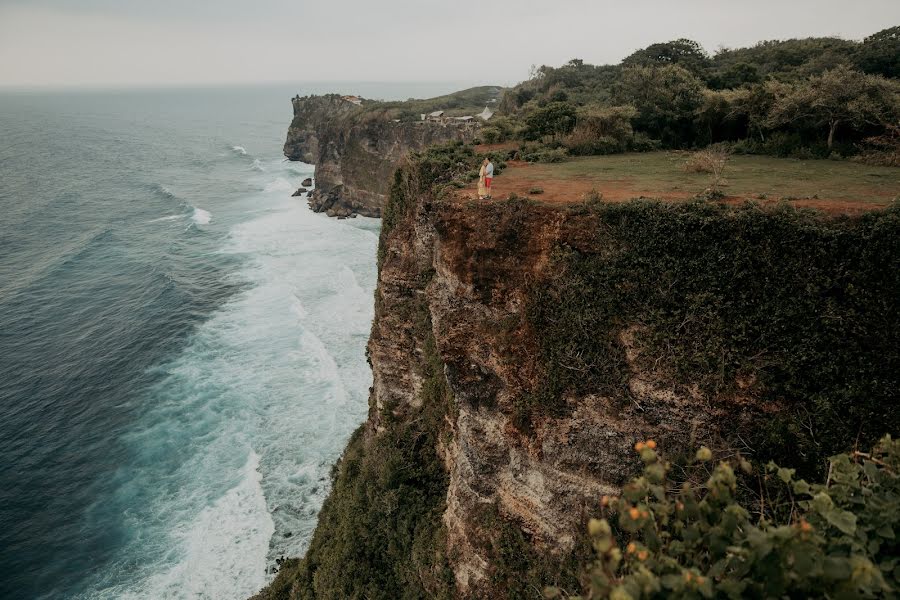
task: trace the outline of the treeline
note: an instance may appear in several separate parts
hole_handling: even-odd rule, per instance
[[[558,68],[544,66],[534,69],[530,79],[507,91],[500,102],[501,115],[484,128],[483,139],[488,143],[514,139],[536,141],[578,156],[663,148],[695,148],[727,142],[735,152],[811,158],[862,156],[872,162],[900,165],[900,25],[877,33],[860,42],[829,38],[762,42],[751,48],[721,50],[711,57],[697,42],[683,39],[649,46],[630,55],[617,65],[594,66],[575,59]]]

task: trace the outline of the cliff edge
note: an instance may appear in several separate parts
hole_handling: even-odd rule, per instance
[[[305,558],[284,563],[275,581],[255,598],[538,598],[544,584],[579,592],[582,563],[590,549],[583,533],[603,494],[614,494],[640,467],[631,449],[637,440],[653,438],[675,462],[703,443],[724,456],[739,451],[755,460],[775,459],[804,471],[815,471],[829,454],[898,429],[900,419],[894,405],[900,369],[900,272],[882,267],[900,261],[900,212],[895,208],[854,218],[835,218],[785,207],[728,207],[706,203],[672,204],[644,201],[549,206],[519,199],[485,204],[465,199],[453,190],[454,173],[463,174],[478,162],[470,149],[430,149],[395,174],[383,222],[375,318],[368,350],[374,377],[368,421],[355,433],[334,473],[333,488]]]
[[[495,101],[501,88],[485,87],[468,90],[444,97],[393,103],[371,101],[334,95],[299,97],[293,98],[293,116],[284,147],[284,154],[291,160],[298,160],[315,165],[315,188],[309,196],[309,204],[314,211],[338,217],[358,215],[380,217],[386,200],[391,176],[409,152],[421,150],[431,145],[454,141],[472,142],[480,129],[479,119],[465,116],[467,104],[471,115],[481,110],[475,103]],[[441,106],[457,107],[439,116],[421,118]]]

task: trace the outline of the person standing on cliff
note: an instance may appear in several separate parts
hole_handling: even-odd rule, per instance
[[[480,201],[486,199],[488,193],[488,189],[486,185],[486,176],[487,168],[490,162],[486,157],[483,161],[479,171],[478,188],[478,197]]]
[[[486,198],[491,200],[492,196],[492,192],[491,188],[494,171],[494,166],[492,162],[487,158],[485,160],[485,172],[484,179],[486,191]]]

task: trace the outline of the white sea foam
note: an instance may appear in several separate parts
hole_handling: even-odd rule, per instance
[[[201,225],[205,225],[210,223],[212,215],[209,211],[199,208],[195,207],[191,218],[195,224]]]
[[[247,152],[245,148],[237,145],[232,147],[232,149],[236,154],[243,155],[247,155]]]
[[[252,165],[251,164],[251,169],[259,172],[265,172],[266,170],[262,165],[261,161],[257,158],[255,160],[254,158]]]
[[[278,178],[270,182],[265,186],[264,191],[267,192],[286,191],[290,191],[294,188],[288,180],[283,177],[278,177]]]
[[[274,524],[267,510],[258,470],[259,457],[252,451],[242,470],[240,481],[220,498],[200,511],[190,523],[180,524],[173,541],[183,553],[180,560],[165,571],[153,574],[134,588],[107,590],[109,597],[127,599],[182,598],[186,599],[203,598],[215,599],[249,597],[266,584],[266,555],[270,539],[274,531]]]
[[[149,223],[152,223],[166,221],[173,221],[179,219],[183,217],[183,215],[170,215],[150,220]]]

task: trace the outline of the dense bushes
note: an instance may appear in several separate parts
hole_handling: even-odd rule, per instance
[[[797,157],[868,156],[863,140],[884,135],[900,118],[900,27],[879,32],[860,43],[832,38],[763,42],[751,48],[722,50],[711,58],[695,41],[683,40],[654,44],[627,57],[620,65],[597,67],[575,59],[559,68],[543,67],[534,70],[532,78],[507,93],[500,103],[507,131],[489,133],[498,139],[562,140],[573,155],[600,154],[642,149],[637,138],[655,140],[663,148],[696,148],[719,142],[733,142],[744,145],[744,151]],[[613,133],[594,127],[591,114],[619,110],[633,111],[626,122],[630,131]],[[773,144],[767,140],[775,135],[779,139]]]
[[[900,545],[895,534],[900,523],[900,443],[886,436],[871,453],[841,454],[831,458],[826,482],[814,485],[795,477],[794,471],[769,464],[765,474],[756,472],[744,458],[720,462],[702,485],[696,486],[680,475],[681,484],[670,481],[670,466],[658,458],[653,441],[637,445],[645,466],[643,475],[624,487],[621,498],[603,498],[608,519],[590,520],[589,529],[594,542],[595,558],[588,574],[587,599],[637,600],[659,598],[890,598],[900,592]],[[698,463],[691,474],[704,473],[713,455],[705,448],[697,452]],[[739,487],[741,470],[744,482],[758,484],[761,495],[754,496]],[[553,599],[562,595],[560,589],[550,588],[544,595]]]
[[[624,328],[640,323],[643,366],[676,385],[695,386],[710,398],[727,397],[738,389],[738,381],[755,381],[749,392],[787,406],[783,417],[753,431],[737,432],[762,457],[787,457],[784,462],[810,473],[822,468],[824,458],[859,441],[870,444],[886,431],[900,431],[900,413],[895,405],[900,382],[900,269],[885,267],[900,263],[900,206],[854,219],[832,219],[786,207],[768,211],[751,205],[736,209],[700,203],[678,205],[649,202],[596,204],[578,209],[597,221],[591,245],[596,251],[559,249],[549,279],[535,286],[525,313],[541,349],[542,378],[531,396],[522,398],[517,423],[526,430],[534,418],[564,410],[567,394],[625,394],[631,372],[618,336]]]

